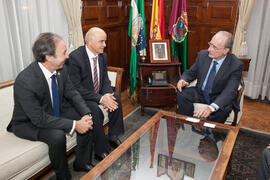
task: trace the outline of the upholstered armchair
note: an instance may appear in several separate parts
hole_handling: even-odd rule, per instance
[[[242,114],[243,101],[244,97],[244,89],[245,87],[244,82],[242,76],[240,82],[238,89],[238,101],[240,105],[240,111],[233,109],[229,116],[225,122],[225,124],[232,125],[232,126],[236,126],[240,119]],[[194,111],[195,111],[201,108],[209,106],[206,104],[198,103],[194,103]],[[189,87],[195,86],[197,82],[197,80],[194,80],[194,81],[190,83]]]
[[[232,126],[236,126],[240,120],[240,119],[242,115],[243,110],[244,92],[245,86],[243,78],[243,74],[242,75],[240,81],[240,83],[238,89],[238,100],[240,107],[240,111],[234,110],[234,108],[225,122],[225,124],[232,125]],[[251,59],[249,58],[239,58],[244,64],[244,68],[243,73],[249,71],[249,66]],[[198,103],[194,103],[194,110],[197,110],[205,106],[207,106],[206,104]],[[189,86],[195,86],[197,81],[195,80],[192,82],[191,82]]]

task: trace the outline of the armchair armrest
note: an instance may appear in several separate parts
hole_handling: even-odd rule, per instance
[[[108,75],[111,82],[111,86],[114,87],[115,87],[115,90],[120,96],[121,92],[121,88],[122,76],[124,69],[119,67],[116,67],[108,66]]]

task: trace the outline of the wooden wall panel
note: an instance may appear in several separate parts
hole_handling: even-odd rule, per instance
[[[200,50],[200,46],[201,47],[199,43],[202,42],[202,38],[204,38],[200,36],[201,27],[199,26],[194,26],[191,30],[191,28],[189,29],[188,38],[188,59],[194,59],[195,60],[197,56],[197,52],[201,51]],[[190,60],[188,62],[188,66],[190,67],[192,65]]]
[[[123,67],[125,70],[122,83],[123,81],[122,89],[126,89],[129,81],[129,70],[131,46],[130,37],[128,37],[128,28],[130,8],[130,4],[131,0],[83,0],[82,25],[84,35],[91,27],[97,26],[102,28],[108,33],[107,46],[105,51],[108,55],[109,61],[109,65]],[[214,33],[220,30],[227,30],[231,32],[234,32],[237,10],[238,0],[187,0],[187,7],[189,26],[188,49],[189,66],[191,66],[195,60],[198,52],[202,49],[208,48],[207,42],[209,42]],[[144,0],[145,10],[146,30],[147,50],[147,54],[149,54],[148,42],[149,38],[150,25],[152,8],[152,0]],[[168,33],[168,25],[170,17],[173,0],[164,0],[165,24],[165,29],[166,39],[171,39]]]
[[[238,0],[187,0],[187,8],[189,28],[188,41],[188,62],[189,68],[195,61],[199,50],[208,48],[208,43],[211,39],[213,35],[217,32],[221,30],[230,31],[228,32],[234,33],[235,28],[237,19]]]
[[[237,4],[231,1],[227,1],[229,2],[209,2],[208,9],[208,14],[207,21],[211,23],[218,23],[222,22],[223,24],[228,23],[234,23],[236,19],[237,5]]]
[[[199,4],[195,3],[189,3],[189,6],[187,6],[188,17],[188,21],[192,22],[196,23],[194,22],[199,22],[202,15],[202,8],[200,4],[198,3]]]
[[[121,60],[123,55],[120,53],[122,52],[118,50],[125,49],[122,46],[122,42],[121,29],[117,27],[113,28],[111,28],[107,31],[107,38],[109,39],[113,39],[116,41],[107,41],[107,49],[106,47],[105,51],[108,55],[112,55],[113,53],[113,58],[110,58],[109,61],[111,66],[120,66],[122,63],[118,61]]]
[[[86,22],[87,20],[87,23],[98,23],[98,17],[96,16],[99,12],[99,9],[96,7],[86,7],[84,8],[85,14],[84,12],[83,18]]]

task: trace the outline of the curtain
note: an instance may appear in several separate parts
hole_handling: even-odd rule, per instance
[[[69,45],[70,51],[77,48],[82,45],[84,45],[83,35],[82,30],[81,21],[82,3],[82,1],[80,0],[61,0],[67,18],[69,29]]]
[[[237,26],[234,38],[234,42],[232,50],[232,54],[233,53],[237,56],[239,56],[240,53],[239,52],[241,45],[245,47],[246,43],[246,39],[245,38],[247,26],[249,22],[250,17],[252,12],[252,10],[256,1],[257,0],[239,0],[239,17]]]
[[[68,35],[68,27],[63,9],[60,0],[0,0],[0,20],[1,24],[0,33],[0,37],[1,41],[0,46],[0,82],[6,81],[15,78],[21,70],[31,63],[34,59],[32,53],[32,47],[33,43],[37,37],[41,32],[52,32],[57,34],[61,36],[66,40]]]
[[[248,74],[244,78],[246,87],[245,94],[246,95],[253,99],[259,99],[263,100],[266,98],[270,101],[270,30],[269,32],[270,26],[270,4],[269,0],[257,0],[255,5],[247,31],[247,41],[249,49],[249,56],[251,60],[250,66]]]

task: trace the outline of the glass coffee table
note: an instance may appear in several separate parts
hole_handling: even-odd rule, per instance
[[[239,129],[235,127],[213,122],[196,119],[170,112],[163,111],[159,111],[134,133],[83,177],[82,180],[96,179],[99,180],[138,180],[145,179],[150,180],[154,179],[171,180],[178,179],[183,180],[198,179],[203,180],[214,179],[212,180],[222,179],[226,176],[227,168]]]

